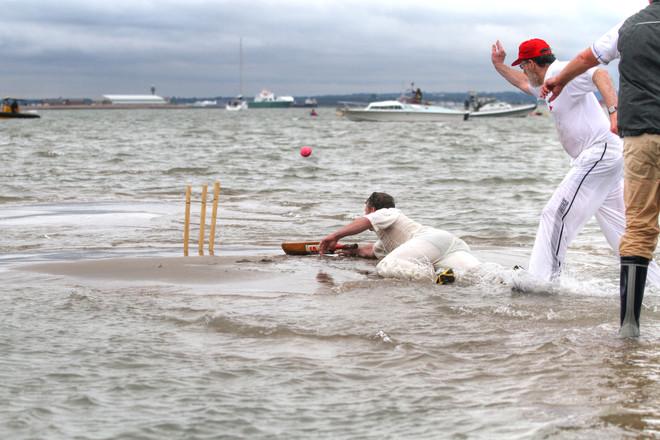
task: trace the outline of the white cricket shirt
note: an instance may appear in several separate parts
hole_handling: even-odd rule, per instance
[[[426,228],[422,225],[410,219],[406,216],[397,208],[381,208],[365,216],[370,222],[379,240],[374,247],[374,251],[377,257],[381,258],[412,238],[417,234]]]
[[[550,111],[554,118],[560,141],[564,149],[572,158],[576,158],[585,150],[595,145],[601,145],[606,142],[610,144],[621,144],[620,139],[610,131],[610,122],[594,93],[597,89],[592,78],[597,69],[595,66],[577,77],[566,85],[561,93],[554,101],[550,102],[546,99]],[[568,63],[556,61],[548,68],[544,81],[558,74]],[[538,97],[540,88],[531,87],[532,92]]]

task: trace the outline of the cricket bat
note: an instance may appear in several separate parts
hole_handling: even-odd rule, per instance
[[[309,241],[311,242],[286,242],[281,245],[284,252],[288,255],[311,255],[319,253],[319,246],[320,242],[316,241],[316,242]],[[335,250],[340,249],[357,249],[359,244],[355,243],[353,244],[337,244]]]

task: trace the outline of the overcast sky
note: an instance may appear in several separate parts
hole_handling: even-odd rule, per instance
[[[516,58],[518,43],[529,38],[544,37],[560,60],[572,57],[621,20],[648,5],[648,0],[556,0],[544,2],[513,0],[309,0],[303,1],[243,0],[0,0],[0,94],[24,97],[99,97],[104,94],[147,93],[152,83],[160,96],[230,96],[239,93],[239,37],[243,42],[243,94],[250,97],[267,87],[277,94],[295,96],[365,92],[397,92],[412,81],[426,91],[464,92],[468,90],[489,91],[515,90],[496,74],[490,63],[490,45],[499,37],[507,50],[509,63]]]

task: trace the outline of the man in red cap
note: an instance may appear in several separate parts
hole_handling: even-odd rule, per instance
[[[627,227],[620,246],[621,261],[620,268],[620,334],[625,337],[639,337],[639,323],[647,273],[654,256],[660,230],[658,219],[660,211],[660,0],[649,0],[648,6],[617,25],[568,63],[561,73],[546,81],[542,90],[543,96],[550,94],[550,101],[561,99],[565,95],[562,91],[572,78],[600,63],[605,64],[620,57],[619,69],[620,77],[618,124],[621,129],[620,134],[624,139],[624,169],[625,188],[624,195],[626,207]]]
[[[604,69],[592,68],[566,85],[566,92],[547,105],[555,121],[561,144],[572,159],[570,169],[543,210],[529,265],[529,273],[544,281],[557,281],[560,275],[568,246],[588,220],[594,215],[611,248],[618,254],[620,240],[625,228],[622,170],[622,142],[618,136],[616,115],[617,97],[611,79]],[[492,47],[491,60],[498,73],[525,93],[538,97],[544,81],[558,74],[567,63],[556,61],[549,45],[542,39],[531,39],[520,44],[518,57],[511,66],[520,66],[521,71],[505,65],[506,52],[498,40]],[[655,265],[650,268],[649,278],[655,285],[660,285],[660,270]],[[596,89],[600,92],[608,109],[609,117],[605,114],[595,94]]]

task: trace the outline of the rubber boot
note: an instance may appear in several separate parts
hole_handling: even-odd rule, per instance
[[[619,333],[623,337],[638,337],[640,333],[639,326],[642,302],[645,288],[649,260],[643,257],[635,256],[626,257],[621,257],[620,294],[621,307],[620,314],[621,327]]]

